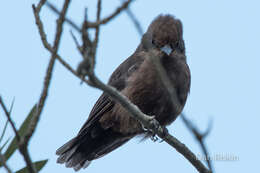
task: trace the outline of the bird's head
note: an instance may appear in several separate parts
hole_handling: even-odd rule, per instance
[[[147,32],[144,34],[143,41],[145,37],[146,42],[147,44],[147,40],[151,46],[159,49],[168,55],[170,55],[172,52],[185,53],[185,48],[183,38],[183,32],[182,25],[181,21],[170,15],[160,15],[152,22],[148,28]]]

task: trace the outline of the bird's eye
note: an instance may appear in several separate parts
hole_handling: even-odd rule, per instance
[[[155,47],[156,46],[155,42],[152,38],[152,43]]]
[[[156,42],[153,38],[152,40],[152,44],[154,47],[155,48],[160,49],[161,46],[160,46],[158,42]]]

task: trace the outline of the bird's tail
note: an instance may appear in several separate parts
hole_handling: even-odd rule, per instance
[[[56,151],[56,154],[59,155],[58,160],[57,158],[57,163],[61,163],[61,164],[65,163],[65,166],[70,168],[73,167],[76,172],[82,168],[84,168],[88,167],[91,162],[92,161],[87,160],[85,154],[84,156],[81,152],[77,151],[78,145],[77,143],[76,145],[76,138],[73,138],[62,146]]]
[[[111,129],[103,129],[98,126],[94,127],[98,129],[96,134],[94,136],[93,129],[84,133],[84,135],[80,134],[66,143],[56,151],[56,154],[59,155],[58,160],[57,158],[57,163],[65,163],[66,168],[67,167],[73,167],[75,171],[77,171],[82,168],[86,168],[90,163],[92,160],[97,159],[105,155],[114,150],[125,143],[130,140],[133,136],[125,136],[119,133],[115,132]]]

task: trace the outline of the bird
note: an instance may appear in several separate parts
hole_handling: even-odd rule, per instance
[[[146,32],[143,36],[139,45],[133,54],[117,67],[109,79],[108,84],[117,89],[120,93],[124,95],[144,113],[153,117],[163,126],[170,125],[178,116],[182,111],[187,99],[190,89],[190,80],[191,80],[189,67],[186,61],[182,22],[174,16],[169,14],[163,15],[161,14],[154,19],[149,26]],[[55,151],[58,156],[57,163],[65,164],[66,167],[72,168],[76,171],[88,167],[91,162],[111,152],[126,143],[135,136],[142,136],[145,138],[151,134],[134,118],[130,114],[125,108],[111,98],[104,92],[96,102],[91,111],[88,118],[76,136]],[[152,48],[162,53],[160,61],[165,70],[168,77],[175,89],[181,109],[176,109],[172,103],[170,97],[159,76],[154,65],[147,56]],[[81,70],[79,65],[78,70]]]

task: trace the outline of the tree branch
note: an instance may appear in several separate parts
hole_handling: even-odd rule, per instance
[[[61,13],[57,21],[57,24],[55,38],[53,48],[52,46],[51,58],[49,62],[48,66],[44,80],[44,85],[37,107],[37,112],[32,119],[30,123],[29,129],[25,136],[25,141],[26,145],[28,143],[36,128],[40,118],[40,116],[44,107],[46,99],[48,95],[48,93],[50,82],[52,77],[52,73],[54,68],[56,57],[57,52],[58,50],[61,37],[63,29],[63,24],[65,20],[65,16],[68,8],[69,6],[70,0],[65,0]],[[42,4],[43,6],[46,0],[42,2],[44,3],[39,3],[36,8],[34,5],[32,6],[36,21],[36,23],[39,29],[42,41],[43,41],[46,48],[50,48],[51,47],[48,43],[47,41],[45,32],[43,30],[43,25],[39,16],[39,14],[41,10]]]
[[[212,128],[212,125],[211,120],[206,131],[204,132],[206,133],[200,133],[199,131],[192,122],[188,120],[184,114],[180,114],[182,115],[180,116],[183,121],[185,125],[192,133],[196,139],[199,143],[201,147],[202,151],[206,158],[206,160],[208,167],[212,173],[213,173],[213,166],[212,161],[209,157],[209,153],[206,145],[205,144],[205,139],[208,135],[210,132]]]
[[[12,172],[8,165],[7,165],[5,156],[2,154],[2,149],[4,146],[6,144],[3,144],[3,146],[0,146],[0,164],[3,165],[3,166],[6,170],[8,173],[12,173]],[[7,119],[7,121],[4,127],[2,134],[0,138],[0,144],[2,140],[6,131],[6,127],[7,127],[9,121]],[[5,106],[3,106],[1,97],[0,95],[0,100],[2,108],[5,108]],[[11,114],[12,106],[11,107],[11,108],[9,112],[7,113]],[[5,113],[5,110],[4,111]],[[8,140],[7,141],[8,143]]]
[[[137,31],[142,38],[143,32],[144,34],[143,29],[140,23],[136,17],[135,16],[133,12],[132,14],[132,10],[131,12],[130,8],[125,9],[126,12],[129,17],[133,23],[135,27],[137,30]],[[125,0],[120,0],[121,2],[125,2]]]
[[[5,158],[0,149],[0,162],[6,170],[8,173],[12,173],[11,169],[9,167],[6,162]]]
[[[61,36],[63,30],[62,25],[63,25],[66,12],[67,11],[70,0],[66,0],[63,7],[61,14],[57,22],[57,28],[53,49],[51,60],[50,60],[46,74],[44,82],[44,87],[40,98],[39,101],[36,114],[35,114],[30,123],[29,128],[24,137],[22,139],[21,137],[16,129],[8,111],[7,110],[1,97],[0,98],[0,102],[3,109],[6,115],[8,120],[11,125],[16,137],[17,141],[17,145],[21,154],[23,156],[27,166],[28,171],[31,173],[37,173],[37,171],[34,164],[33,164],[28,151],[28,144],[31,137],[34,132],[39,121],[40,115],[43,109],[48,94],[48,90],[51,78],[55,60],[57,51],[58,49]],[[33,4],[33,9],[36,19],[36,23],[39,28],[43,28],[43,26],[40,20],[39,13],[46,0],[41,0],[36,7]],[[43,42],[47,43],[46,34],[41,30],[38,31],[42,31],[40,34]],[[47,48],[51,47],[49,44],[45,44],[46,49]],[[2,161],[2,156],[1,159]]]
[[[73,28],[80,33],[81,31],[80,27],[76,26],[78,25],[74,23],[71,19],[67,18],[65,18],[65,22],[67,22],[71,27],[72,25],[72,29]],[[52,11],[58,15],[60,15],[60,12],[59,11],[54,5],[47,1],[46,4],[47,7]]]
[[[25,143],[24,139],[20,136],[14,124],[14,123],[11,118],[10,114],[5,105],[0,95],[0,103],[4,111],[9,123],[10,123],[13,130],[15,134],[15,137],[17,141],[17,145],[21,154],[23,157],[25,161],[29,172],[31,173],[35,173],[37,172],[35,167],[31,160],[27,146]]]
[[[131,2],[133,2],[133,0],[127,0],[111,14],[108,16],[98,21],[94,22],[86,21],[86,25],[87,24],[89,28],[96,28],[97,26],[106,24],[116,17],[117,16],[124,10],[127,9]],[[66,18],[65,21],[73,28],[80,33],[81,31],[80,27],[79,27],[70,19]],[[46,4],[50,9],[52,11],[58,15],[60,15],[61,14],[57,8],[52,4],[49,2],[46,3]]]
[[[1,95],[0,98],[0,103],[2,107],[2,108],[4,111],[8,121],[10,123],[13,130],[18,141],[22,140],[21,139],[20,135],[19,135],[14,123],[11,118],[10,114],[5,105],[3,101]]]

